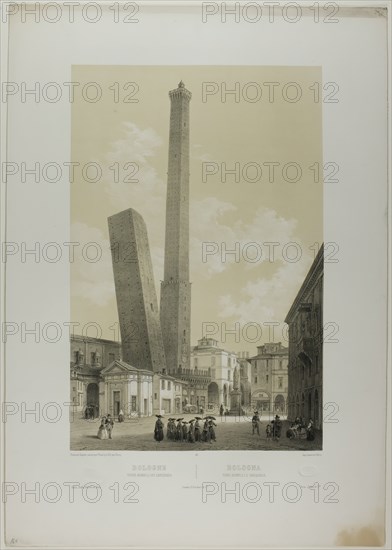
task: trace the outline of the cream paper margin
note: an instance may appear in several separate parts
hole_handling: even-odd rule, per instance
[[[335,25],[314,24],[310,17],[292,26],[278,19],[273,25],[243,25],[243,43],[230,40],[230,24],[202,23],[200,6],[173,4],[164,10],[162,5],[142,4],[139,25],[112,25],[113,12],[107,10],[99,24],[87,24],[78,17],[73,25],[24,23],[12,18],[9,34],[8,81],[70,82],[72,64],[179,65],[193,64],[268,65],[321,65],[324,81],[337,81],[342,91],[341,103],[323,108],[324,160],[332,159],[341,166],[342,183],[324,188],[325,242],[339,242],[341,263],[325,265],[324,316],[339,323],[341,338],[338,346],[324,346],[324,400],[339,403],[339,423],[325,425],[323,451],[310,456],[300,452],[224,453],[114,453],[111,457],[91,452],[82,457],[69,451],[69,427],[66,413],[58,424],[22,422],[17,414],[2,425],[6,438],[5,458],[6,480],[28,484],[54,482],[98,482],[102,487],[102,499],[94,505],[84,502],[76,492],[75,503],[69,503],[67,493],[55,504],[10,497],[5,507],[6,542],[15,546],[252,547],[334,546],[343,530],[354,535],[361,529],[379,530],[384,524],[385,473],[386,301],[387,200],[386,97],[386,18],[370,9],[365,19],[358,10]],[[4,377],[6,402],[69,402],[69,342],[65,336],[57,344],[8,342]],[[8,263],[6,276],[7,321],[45,324],[50,320],[69,322],[69,263],[23,265]],[[6,241],[69,242],[69,188],[65,179],[57,184],[17,185],[7,189]],[[9,102],[7,160],[31,163],[70,159],[70,104],[60,103],[53,117],[53,105],[42,103],[22,106]],[[256,464],[262,465],[268,481],[309,485],[315,481],[339,483],[339,504],[312,503],[310,490],[297,504],[286,503],[280,496],[272,504],[265,493],[258,503],[210,500],[203,504],[200,489],[185,488],[210,481],[223,482],[227,464]],[[134,464],[164,464],[172,478],[139,478],[138,503],[116,504],[110,486],[135,480],[128,476]],[[311,464],[315,475],[305,478],[300,472]],[[193,38],[185,49],[185,36]],[[357,121],[362,118],[361,130],[358,134]]]

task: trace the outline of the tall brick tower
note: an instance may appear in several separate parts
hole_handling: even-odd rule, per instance
[[[122,352],[124,361],[132,366],[157,372],[166,368],[165,359],[153,273],[146,226],[142,216],[136,211],[130,208],[108,218],[114,278],[122,344]]]
[[[168,165],[164,272],[164,279],[161,284],[161,294],[160,317],[167,367],[171,372],[190,367],[190,331],[191,309],[191,289],[189,279],[189,106],[192,95],[181,81],[176,89],[169,92],[171,104]]]

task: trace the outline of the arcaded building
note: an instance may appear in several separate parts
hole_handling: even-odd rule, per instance
[[[283,346],[281,342],[271,342],[257,347],[257,355],[249,359],[251,366],[251,403],[253,408],[258,410],[260,414],[272,414],[272,413],[285,415],[287,412],[288,388],[288,359],[289,351],[287,347]]]
[[[289,327],[289,357],[288,380],[288,417],[292,420],[298,416],[307,421],[312,418],[316,428],[322,429],[323,391],[323,272],[324,262],[323,247],[321,247],[288,313],[285,320]]]
[[[195,372],[205,372],[209,373],[209,378],[207,386],[204,393],[205,397],[204,401],[207,405],[207,410],[218,409],[222,403],[224,407],[230,409],[230,393],[233,389],[233,381],[234,369],[239,366],[237,355],[218,346],[218,341],[212,338],[203,337],[202,339],[198,340],[198,344],[192,348],[191,355],[191,364]]]
[[[154,372],[159,372],[166,368],[165,358],[153,272],[146,225],[141,215],[133,209],[129,208],[108,218],[114,278],[122,346],[122,355],[125,362],[139,369],[144,369]]]

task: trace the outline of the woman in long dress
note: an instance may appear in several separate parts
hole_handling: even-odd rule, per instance
[[[307,439],[309,441],[313,441],[315,438],[314,424],[312,419],[310,418],[308,425],[306,429]]]
[[[101,420],[101,422],[100,426],[98,430],[97,437],[100,439],[108,439],[108,435],[105,422],[106,422],[106,418],[104,416]]]
[[[163,428],[164,426],[162,420],[161,421],[162,416],[160,415],[156,415],[157,419],[154,430],[154,439],[159,442],[163,440],[164,436]]]

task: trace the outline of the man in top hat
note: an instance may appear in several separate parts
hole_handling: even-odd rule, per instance
[[[260,437],[260,432],[259,427],[260,423],[260,419],[258,411],[254,411],[254,414],[252,418],[252,435],[256,434],[255,433],[256,430],[257,432],[257,433]]]

